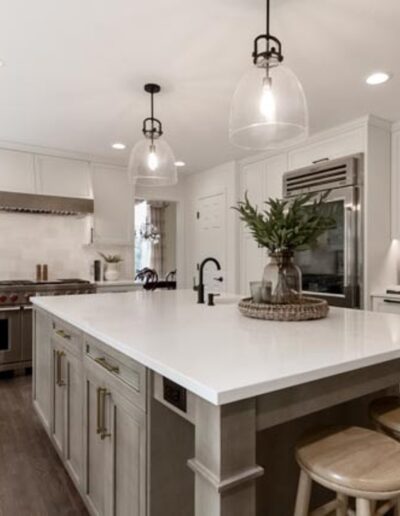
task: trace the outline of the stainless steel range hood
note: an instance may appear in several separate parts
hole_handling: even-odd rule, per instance
[[[94,203],[92,199],[73,198],[54,196],[31,194],[8,192],[4,192],[0,191],[0,211],[28,213],[64,215],[80,215],[93,213]]]

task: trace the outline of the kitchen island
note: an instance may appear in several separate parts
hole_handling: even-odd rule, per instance
[[[271,476],[269,457],[262,452],[268,448],[268,438],[277,439],[270,432],[278,427],[281,439],[310,424],[311,420],[340,423],[335,407],[348,407],[343,413],[353,418],[358,409],[363,413],[367,396],[387,389],[396,390],[400,379],[400,316],[332,308],[328,318],[320,321],[282,323],[246,319],[237,311],[235,296],[219,300],[214,307],[196,304],[194,292],[181,290],[35,298],[34,403],[44,425],[92,514],[124,514],[138,516],[245,516],[290,514],[284,503],[278,508],[271,499],[265,502],[266,482],[274,482],[275,471]],[[292,455],[289,442],[284,456],[277,461],[283,464]]]

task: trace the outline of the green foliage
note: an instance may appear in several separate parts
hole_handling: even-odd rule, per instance
[[[100,252],[98,254],[108,263],[119,263],[123,261],[123,259],[118,255],[107,255]]]
[[[335,227],[335,220],[331,217],[329,207],[325,202],[328,192],[318,196],[314,193],[305,194],[297,197],[293,200],[269,199],[265,202],[267,208],[260,211],[250,203],[246,192],[244,201],[238,202],[237,206],[233,208],[239,212],[241,220],[244,222],[259,245],[266,248],[272,253],[286,251],[304,250],[316,245],[319,237],[328,229]]]

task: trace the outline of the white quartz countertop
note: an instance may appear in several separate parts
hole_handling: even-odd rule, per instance
[[[136,292],[74,296],[32,297],[33,304],[62,319],[162,375],[167,377],[214,404],[224,404],[394,359],[400,358],[400,315],[334,308],[326,319],[306,322],[271,322],[245,318],[239,313],[233,296],[220,299],[214,307],[196,304],[196,293],[188,290],[147,292],[142,290]]]

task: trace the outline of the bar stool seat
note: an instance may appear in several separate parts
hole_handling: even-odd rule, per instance
[[[328,504],[333,508],[337,508],[337,514],[348,514],[348,497],[356,498],[357,514],[364,516],[374,514],[375,502],[380,500],[391,501],[387,507],[399,506],[400,486],[400,443],[388,436],[368,429],[357,427],[343,427],[345,428],[328,429],[306,437],[299,442],[296,447],[296,458],[301,470],[298,494],[296,502],[295,516],[305,516],[309,514],[308,509],[310,498],[312,480],[337,493],[337,500]],[[319,514],[329,514],[322,510]],[[383,514],[387,511],[378,513]]]
[[[400,440],[400,396],[386,396],[377,399],[372,402],[369,407],[370,417],[379,429]]]

